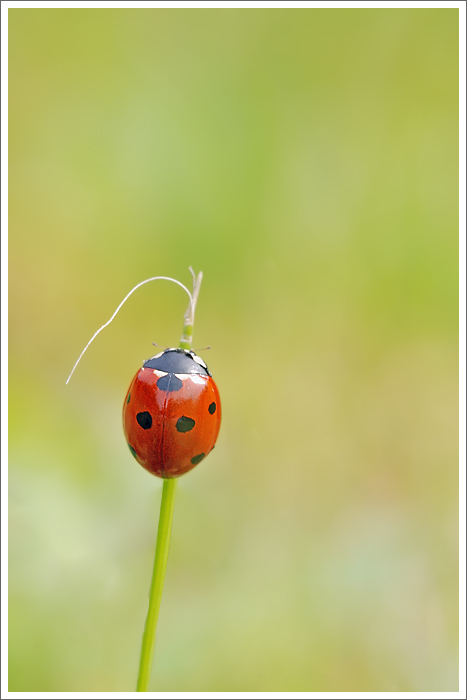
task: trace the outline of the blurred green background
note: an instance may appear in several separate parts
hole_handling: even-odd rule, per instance
[[[161,691],[455,691],[458,686],[457,318],[458,308],[458,11],[451,9],[278,9],[9,9],[10,419],[10,691],[132,691],[135,687],[162,483],[139,467],[128,450],[121,429],[121,409],[127,386],[142,361],[155,353],[152,344],[177,345],[187,298],[176,286],[162,281],[140,288],[86,354],[67,388],[64,383],[83,346],[135,284],[152,275],[169,275],[189,284],[188,264],[204,271],[194,338],[215,377],[223,399],[223,423],[215,453],[179,482],[172,541],[150,689]]]

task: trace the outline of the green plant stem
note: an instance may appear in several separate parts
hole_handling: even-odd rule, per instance
[[[191,348],[191,344],[193,329],[193,324],[185,324],[183,330],[183,334],[180,343],[179,347],[183,349],[190,350]]]
[[[149,597],[149,606],[143,635],[137,687],[137,692],[146,692],[148,688],[154,652],[156,631],[168,557],[172,524],[177,478],[164,479],[153,572]],[[193,277],[193,293],[184,320],[183,332],[179,347],[190,351],[192,338],[195,308],[203,275],[201,271],[197,276],[190,267]]]
[[[161,504],[153,572],[149,596],[149,606],[143,635],[137,688],[137,692],[146,692],[148,687],[154,652],[156,630],[164,582],[170,542],[177,478],[164,479]]]

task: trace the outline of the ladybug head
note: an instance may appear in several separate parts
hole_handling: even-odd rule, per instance
[[[143,364],[144,368],[156,369],[167,373],[182,374],[198,374],[211,376],[206,363],[192,351],[179,348],[169,348],[152,357]]]

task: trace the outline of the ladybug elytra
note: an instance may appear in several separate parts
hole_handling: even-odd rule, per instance
[[[140,465],[153,474],[163,478],[178,477],[194,468],[214,447],[219,431],[221,419],[221,409],[218,389],[205,363],[194,351],[177,348],[169,348],[145,361],[132,380],[123,405],[123,427],[126,439],[131,452]]]

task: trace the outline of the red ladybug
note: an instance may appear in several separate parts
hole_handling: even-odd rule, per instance
[[[136,460],[149,472],[163,478],[178,477],[195,467],[214,447],[219,431],[221,419],[221,409],[218,389],[204,361],[192,351],[176,348],[169,348],[146,361],[131,382],[123,407],[123,427],[129,448]]]

